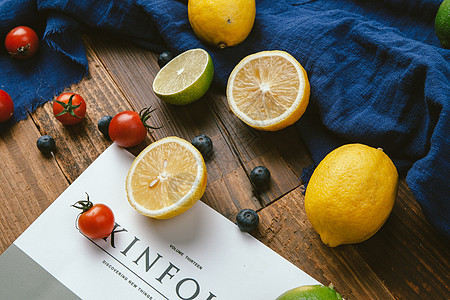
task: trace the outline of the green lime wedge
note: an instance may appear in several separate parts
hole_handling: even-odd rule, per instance
[[[450,50],[450,0],[444,0],[441,4],[437,12],[435,19],[435,31],[441,43],[444,48],[449,48]]]
[[[153,90],[160,99],[168,103],[176,105],[185,105],[194,102],[203,96],[209,88],[213,79],[214,71],[212,60],[209,54],[204,49],[192,49],[182,53],[173,59],[162,68],[157,74],[153,83]]]
[[[335,291],[333,287],[329,287],[321,285],[306,285],[302,286],[286,291],[275,300],[342,300],[341,295]]]

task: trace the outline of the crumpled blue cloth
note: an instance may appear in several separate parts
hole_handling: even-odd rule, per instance
[[[187,1],[163,0],[82,1],[54,0],[41,1],[0,0],[0,36],[4,37],[11,28],[18,25],[33,25],[43,39],[40,50],[35,59],[23,62],[12,61],[4,49],[0,54],[0,89],[6,90],[15,99],[16,111],[10,124],[25,117],[27,112],[50,99],[68,85],[81,79],[88,70],[87,60],[81,38],[81,32],[93,29],[100,30],[131,41],[152,51],[159,52],[167,49],[176,53],[201,46],[211,54],[215,68],[215,85],[224,89],[231,70],[246,55],[264,50],[284,50],[292,54],[307,70],[311,86],[310,104],[305,114],[296,125],[316,164],[329,152],[342,144],[358,142],[381,148],[392,158],[399,171],[403,175],[429,221],[446,237],[450,237],[450,153],[449,149],[450,71],[450,51],[441,47],[434,31],[434,18],[441,0],[312,0],[308,1],[282,0],[277,1],[263,0],[257,1],[257,13],[254,27],[248,38],[238,46],[220,50],[206,45],[197,39],[189,24],[187,16]]]

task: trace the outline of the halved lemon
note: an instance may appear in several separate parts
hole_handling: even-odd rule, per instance
[[[183,105],[191,103],[202,97],[208,90],[213,80],[214,70],[212,60],[209,54],[203,49],[198,48],[189,50],[182,53],[173,59],[162,68],[157,74],[153,83],[153,90],[160,99],[168,103],[178,105]]]
[[[296,122],[303,114],[309,102],[310,87],[306,72],[299,62],[287,52],[275,50],[276,51],[264,51],[253,54],[246,57],[238,63],[231,73],[227,85],[227,97],[230,108],[237,117],[250,126],[256,129],[268,131],[274,131],[282,129]]]
[[[207,170],[201,153],[190,143],[183,139],[176,137],[166,137],[149,145],[136,157],[129,170],[126,180],[126,189],[128,200],[133,207],[140,213],[147,216],[159,219],[165,219],[173,217],[184,212],[194,205],[202,196],[205,190],[207,181]]]

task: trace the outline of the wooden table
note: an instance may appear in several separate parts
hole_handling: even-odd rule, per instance
[[[156,62],[157,55],[126,43],[92,35],[85,37],[90,73],[79,83],[66,89],[82,95],[88,102],[88,115],[80,126],[65,127],[56,121],[52,113],[51,102],[39,108],[27,118],[0,134],[0,254],[112,143],[97,130],[97,122],[104,115],[113,115],[125,109],[139,110],[150,105],[158,109],[151,116],[149,123],[163,128],[151,132],[144,144],[129,150],[136,153],[153,141],[173,134],[190,141],[195,135],[206,134],[213,140],[214,152],[206,161],[208,176],[208,185],[202,200],[233,222],[238,211],[244,208],[257,209],[261,222],[253,236],[324,284],[333,283],[345,299],[450,299],[449,276],[449,242],[428,224],[405,182],[401,180],[396,204],[387,222],[376,235],[363,243],[330,248],[322,243],[308,221],[304,209],[304,199],[300,177],[303,169],[313,163],[294,126],[278,132],[260,132],[247,127],[229,111],[224,92],[211,89],[202,99],[188,106],[171,106],[161,102],[152,91],[152,82],[159,68]],[[249,180],[249,172],[257,165],[265,165],[272,173],[271,185],[265,192],[255,193]],[[49,134],[55,138],[58,150],[53,156],[44,156],[37,149],[36,142],[40,135]]]

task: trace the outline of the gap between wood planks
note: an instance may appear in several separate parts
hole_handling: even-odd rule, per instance
[[[101,63],[104,69],[107,73],[110,78],[110,79],[114,84],[117,89],[123,97],[134,110],[137,110],[134,106],[132,101],[130,101],[119,84],[118,83],[114,78],[108,68],[102,60],[97,54],[87,41],[84,35],[82,37],[84,44],[86,48],[92,56],[95,56],[96,60],[100,63]],[[154,138],[153,135],[152,138]]]
[[[221,132],[226,134],[227,136],[225,139],[226,142],[233,154],[236,158],[239,164],[244,171],[253,188],[253,194],[256,198],[260,204],[261,208],[257,209],[258,212],[274,203],[285,196],[287,194],[300,187],[301,185],[296,186],[275,198],[267,204],[261,198],[260,193],[257,188],[253,183],[250,177],[250,174],[247,169],[239,153],[238,147],[236,146],[235,142],[220,115],[210,106],[210,110],[214,113],[215,116],[214,120],[216,120],[217,124],[222,128]]]
[[[51,152],[52,157],[55,162],[69,185],[71,184],[71,182],[69,178],[67,176],[64,170],[57,159],[56,158],[53,152]],[[28,114],[34,125],[35,125],[41,136],[45,134],[41,128],[41,127],[36,121],[32,113],[28,113]]]

